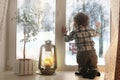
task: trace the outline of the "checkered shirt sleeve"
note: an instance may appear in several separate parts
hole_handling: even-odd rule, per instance
[[[64,38],[66,42],[67,42],[71,41],[75,39],[75,45],[77,46],[77,50],[80,51],[91,50],[95,50],[94,47],[94,40],[93,42],[92,37],[96,37],[96,36],[100,35],[99,32],[93,29],[89,28],[81,28],[83,29],[79,29],[71,32],[70,35],[65,35],[65,38]]]

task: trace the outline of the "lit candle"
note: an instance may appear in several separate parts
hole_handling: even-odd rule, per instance
[[[47,66],[51,67],[53,65],[54,61],[53,57],[46,57],[43,62],[44,65]]]

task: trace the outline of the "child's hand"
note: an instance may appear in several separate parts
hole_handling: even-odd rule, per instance
[[[63,33],[67,33],[67,31],[66,26],[62,26],[62,31]]]
[[[99,22],[97,22],[95,23],[96,29],[100,29],[101,25],[101,23]]]

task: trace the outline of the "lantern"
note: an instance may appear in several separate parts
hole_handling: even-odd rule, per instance
[[[57,67],[57,63],[56,54],[56,48],[54,44],[53,46],[50,40],[47,40],[46,42],[45,40],[45,44],[41,46],[40,51],[39,62],[39,66],[38,66],[40,70],[41,74],[46,75],[50,75],[54,74]]]

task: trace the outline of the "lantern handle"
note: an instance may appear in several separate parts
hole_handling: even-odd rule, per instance
[[[53,45],[54,49],[54,54],[55,52],[54,56],[55,55],[54,59],[55,57],[55,63],[54,67],[56,70],[57,66],[57,60],[56,55],[57,57],[56,53],[56,49],[55,45]]]
[[[39,60],[39,63],[38,67],[41,71],[42,68],[41,67],[41,61],[42,53],[42,49],[44,46],[43,44],[40,48]]]

